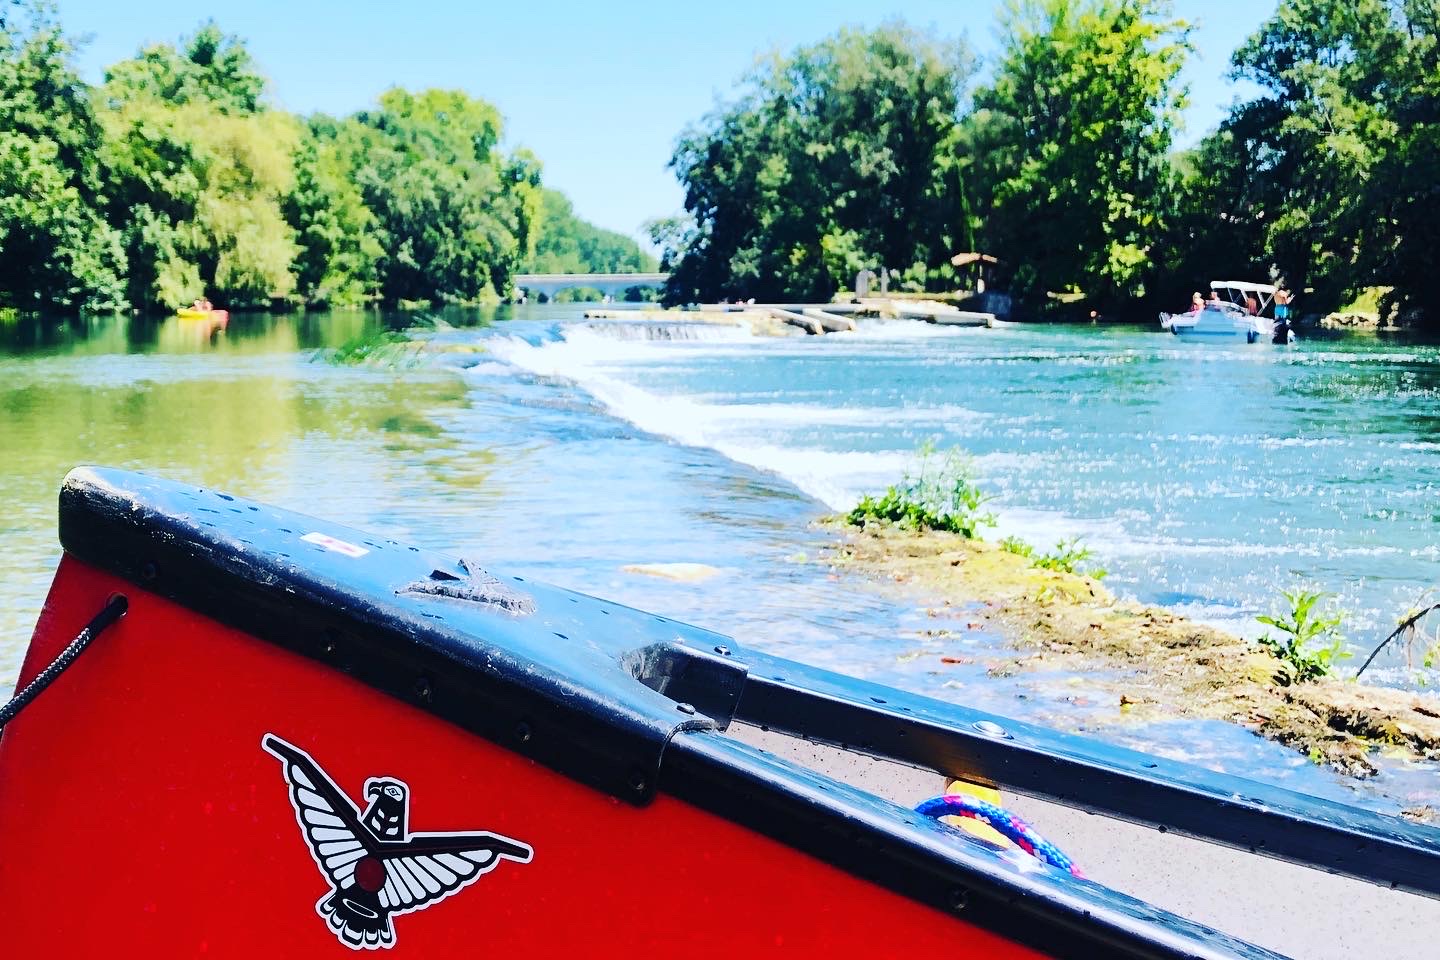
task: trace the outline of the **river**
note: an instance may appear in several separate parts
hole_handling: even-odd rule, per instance
[[[1088,326],[955,330],[914,323],[869,324],[853,335],[761,340],[737,330],[580,323],[581,306],[553,305],[444,313],[429,338],[446,347],[405,363],[331,364],[325,352],[411,318],[375,313],[237,316],[222,334],[178,322],[119,318],[67,324],[0,322],[0,492],[7,506],[0,528],[0,691],[11,686],[56,560],[55,495],[64,472],[79,462],[127,467],[233,491],[711,627],[767,650],[930,694],[1385,810],[1440,802],[1433,770],[1389,762],[1375,781],[1349,782],[1240,729],[1219,723],[1113,724],[1116,706],[1088,696],[1084,676],[987,677],[986,658],[1004,656],[994,636],[932,637],[923,608],[838,576],[811,562],[824,538],[810,522],[896,479],[922,441],[966,448],[1005,533],[1043,545],[1083,535],[1114,590],[1253,635],[1255,614],[1270,610],[1280,589],[1305,584],[1335,594],[1357,648],[1384,634],[1396,616],[1440,579],[1435,486],[1440,480],[1440,349],[1364,337],[1305,341],[1289,348],[1190,345],[1140,328]],[[698,561],[721,572],[695,584],[623,572],[626,564]],[[1378,662],[1375,679],[1415,686],[1440,681],[1435,672],[1395,655]],[[959,649],[974,666],[944,664],[941,656]]]

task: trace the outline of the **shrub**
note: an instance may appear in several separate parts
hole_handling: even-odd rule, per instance
[[[1273,678],[1282,685],[1315,681],[1330,674],[1336,662],[1349,658],[1340,629],[1344,614],[1336,610],[1328,616],[1319,616],[1315,610],[1315,604],[1331,595],[1319,592],[1299,589],[1281,593],[1289,608],[1288,614],[1256,617],[1258,621],[1279,631],[1276,637],[1267,632],[1258,638],[1260,645],[1282,663]]]
[[[930,529],[952,532],[968,538],[978,538],[981,528],[995,525],[994,515],[981,509],[989,499],[974,482],[968,460],[961,451],[954,449],[937,458],[933,444],[927,444],[918,450],[916,467],[906,470],[900,483],[890,486],[878,499],[866,494],[846,516],[847,522],[861,526],[870,521],[892,522],[906,528],[920,530]]]

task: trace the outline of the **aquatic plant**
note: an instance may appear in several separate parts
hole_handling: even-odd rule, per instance
[[[862,526],[871,521],[891,522],[910,529],[949,531],[973,539],[979,537],[981,528],[995,525],[995,515],[981,508],[990,498],[975,484],[968,458],[957,448],[937,457],[934,445],[926,442],[917,452],[915,468],[907,469],[900,483],[891,486],[878,498],[866,494],[846,516],[847,523]]]
[[[1257,621],[1279,631],[1275,637],[1267,631],[1258,638],[1259,644],[1282,663],[1273,678],[1283,686],[1314,681],[1330,675],[1336,662],[1352,656],[1345,648],[1340,626],[1343,621],[1343,612],[1331,611],[1329,615],[1320,615],[1315,608],[1318,602],[1332,595],[1321,592],[1298,589],[1281,593],[1289,608],[1288,613],[1257,617]]]
[[[314,358],[336,365],[353,365],[370,364],[397,367],[408,366],[418,361],[416,355],[422,346],[402,332],[388,329],[384,329],[352,338],[333,349],[317,353]]]

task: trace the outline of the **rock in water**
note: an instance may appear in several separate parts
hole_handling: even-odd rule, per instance
[[[632,564],[621,567],[622,572],[645,575],[686,582],[700,581],[719,574],[720,570],[712,566],[698,563],[683,563],[672,563]]]

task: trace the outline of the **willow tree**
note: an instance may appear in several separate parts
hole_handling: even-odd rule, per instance
[[[130,262],[129,294],[135,303],[174,307],[206,294],[231,304],[262,303],[293,290],[291,267],[297,248],[280,204],[291,190],[297,124],[290,115],[265,109],[259,98],[265,86],[238,39],[224,37],[212,23],[188,40],[183,49],[160,43],[109,69],[99,96],[109,179],[110,220],[123,231]]]
[[[976,92],[974,115],[968,120],[964,143],[976,166],[984,238],[989,251],[1014,264],[1016,292],[1038,303],[1046,291],[1079,290],[1100,307],[1127,301],[1143,291],[1152,244],[1162,231],[1172,203],[1175,173],[1168,157],[1186,98],[1177,78],[1189,49],[1186,23],[1168,18],[1169,5],[1159,0],[1010,0],[1002,16],[1000,58],[991,82]]]
[[[667,249],[666,261],[673,273],[667,299],[680,301],[740,297],[768,299],[826,299],[864,268],[889,267],[917,288],[950,280],[948,261],[969,227],[954,140],[972,61],[964,42],[935,40],[899,23],[868,31],[844,30],[814,45],[769,58],[745,78],[739,99],[719,108],[682,136],[670,162],[685,190],[686,218],[655,225],[654,239]]]

